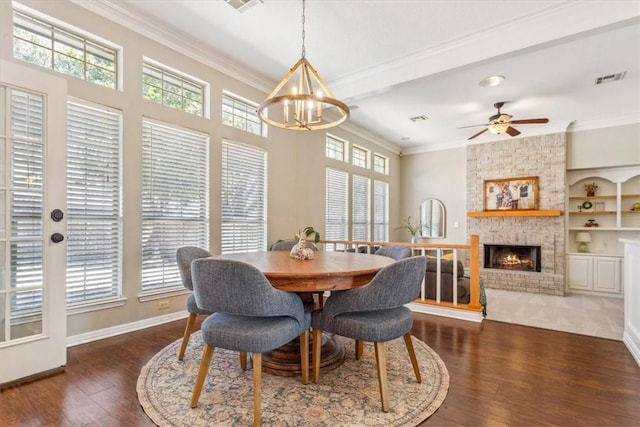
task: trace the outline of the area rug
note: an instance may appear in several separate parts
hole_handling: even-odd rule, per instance
[[[416,426],[434,413],[444,401],[449,388],[449,375],[444,363],[438,355],[422,341],[412,337],[423,381],[417,384],[404,342],[401,338],[386,344],[390,412],[382,412],[377,380],[373,344],[366,343],[362,359],[355,361],[354,341],[336,337],[345,346],[346,360],[339,368],[321,374],[319,384],[303,385],[299,377],[283,377],[262,373],[262,426]],[[253,417],[252,370],[240,370],[238,353],[216,348],[197,409],[190,409],[190,401],[203,349],[200,331],[191,336],[187,351],[182,362],[177,361],[177,352],[181,340],[177,340],[156,354],[142,369],[137,382],[138,398],[144,410],[153,422],[160,426],[252,426]]]

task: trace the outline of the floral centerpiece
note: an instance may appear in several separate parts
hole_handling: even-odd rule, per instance
[[[320,235],[313,227],[309,226],[302,230],[302,232],[299,231],[295,236],[295,239],[299,242],[290,250],[290,257],[296,259],[300,260],[304,260],[313,259],[314,255],[313,249],[309,248],[306,243],[308,237],[313,235],[314,243],[318,243],[320,239]]]

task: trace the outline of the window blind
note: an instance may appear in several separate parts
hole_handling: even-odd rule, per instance
[[[354,174],[352,178],[352,240],[362,240],[366,241],[370,240],[370,226],[371,222],[370,215],[370,180],[369,178]]]
[[[66,176],[67,200],[67,304],[78,304],[120,296],[121,258],[121,128],[122,112],[104,107],[69,101],[67,116],[67,169]]]
[[[142,292],[149,292],[182,286],[176,260],[176,250],[182,246],[196,246],[209,249],[209,186],[208,167],[209,161],[208,136],[151,121],[145,120],[143,124],[142,155]]]
[[[330,168],[326,168],[325,182],[326,186],[325,205],[325,236],[327,240],[347,240],[348,234],[348,173]],[[335,248],[342,249],[342,246]]]
[[[246,145],[222,141],[222,168],[221,172],[222,206],[221,253],[253,252],[266,250],[266,225],[267,221],[266,206],[266,180],[267,156],[264,150]]]
[[[380,181],[374,180],[374,200],[373,207],[374,229],[374,241],[388,241],[388,228],[389,224],[388,217],[388,183]]]

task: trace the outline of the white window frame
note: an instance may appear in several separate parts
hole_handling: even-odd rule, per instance
[[[143,59],[142,82],[143,87],[142,92],[143,99],[160,104],[166,107],[170,108],[200,117],[208,117],[208,102],[207,95],[209,85],[203,81],[166,65],[145,57]],[[147,96],[146,85],[159,93],[161,100]],[[175,101],[180,100],[180,107],[176,106],[169,102],[168,98],[172,98]],[[190,104],[186,101],[191,101],[194,106],[199,105],[199,108],[189,108]],[[147,77],[147,76],[158,80],[154,84]],[[168,85],[175,88],[175,92],[167,89]],[[152,77],[151,73],[158,74]],[[196,94],[191,97],[189,93]]]
[[[388,170],[388,158],[378,153],[374,153],[373,158],[373,168],[374,172],[380,173],[386,175],[388,175],[389,171]]]
[[[389,237],[389,184],[386,182],[378,180],[374,180],[373,191],[373,201],[372,205],[373,211],[373,241],[388,241]]]
[[[118,90],[121,89],[121,66],[122,48],[87,32],[63,23],[27,8],[14,3],[13,18],[13,57],[22,61],[55,71],[64,75],[81,79],[100,86]],[[64,70],[56,60],[60,55],[75,60],[77,64],[81,64],[81,73],[75,73],[68,69]],[[30,46],[45,55],[37,62],[29,60],[18,53],[21,45],[25,47]],[[87,77],[90,69],[98,70],[107,75],[112,76],[112,84],[103,84],[93,79]],[[113,56],[113,67],[105,67],[99,62],[100,54]],[[22,20],[32,28],[26,30],[28,34],[23,37],[19,35],[20,31],[17,21]],[[72,42],[76,44],[76,53],[71,47]]]
[[[354,144],[351,148],[351,162],[354,166],[366,169],[369,169],[370,157],[370,151],[360,146]]]
[[[371,178],[353,173],[352,178],[352,186],[351,197],[352,201],[351,220],[351,240],[371,241],[371,226],[372,222],[371,213]]]
[[[325,234],[324,238],[328,240],[348,240],[349,224],[349,175],[347,172],[328,167],[325,170]],[[336,250],[342,250],[345,245],[337,245]],[[329,246],[328,250],[334,249]]]
[[[348,141],[342,139],[326,133],[325,144],[325,154],[326,158],[344,162],[348,162]]]
[[[242,130],[255,135],[266,137],[268,127],[260,118],[257,112],[258,103],[246,99],[227,91],[223,91],[221,107],[222,111],[222,124]],[[254,130],[250,129],[250,124],[258,125]],[[230,119],[230,123],[225,121]]]

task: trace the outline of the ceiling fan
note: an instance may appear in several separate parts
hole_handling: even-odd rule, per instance
[[[508,114],[503,113],[499,110],[503,107],[504,102],[498,102],[493,105],[497,109],[497,113],[489,117],[488,123],[480,125],[465,126],[460,128],[465,128],[481,126],[486,126],[484,129],[468,138],[470,140],[475,138],[488,130],[495,134],[499,134],[506,133],[513,137],[519,135],[521,132],[510,125],[516,124],[541,124],[548,123],[548,118],[525,119],[517,120],[511,120],[513,116]]]

